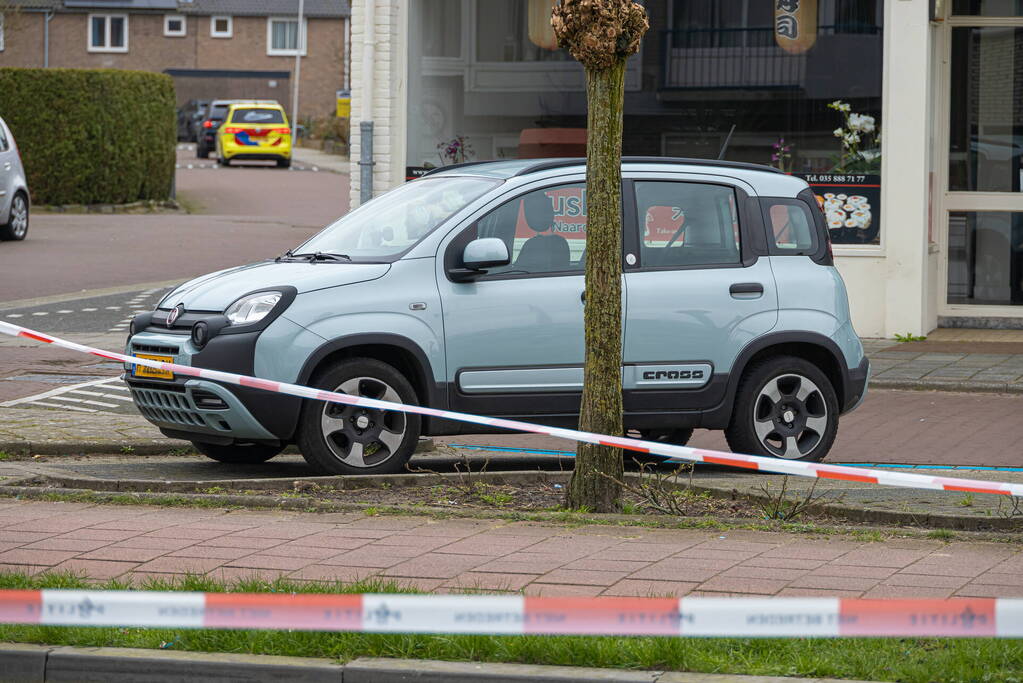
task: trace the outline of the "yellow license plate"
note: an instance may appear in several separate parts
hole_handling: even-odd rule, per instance
[[[174,377],[172,372],[140,365],[133,365],[133,377],[173,380]],[[172,363],[174,359],[172,356],[156,355],[136,353],[134,357],[150,360]]]

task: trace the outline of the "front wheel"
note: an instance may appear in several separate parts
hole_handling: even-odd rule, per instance
[[[224,445],[193,441],[192,443],[196,450],[212,459],[225,464],[260,464],[276,456],[283,450],[283,446],[274,446],[254,444],[238,445],[240,444]]]
[[[837,435],[839,412],[837,396],[830,380],[819,368],[804,359],[788,356],[766,359],[748,369],[739,384],[731,421],[725,432],[729,448],[738,453],[795,460],[820,461],[827,455]]]
[[[0,226],[0,240],[9,241],[19,241],[25,239],[29,225],[29,212],[28,203],[24,195],[20,192],[13,197],[11,207],[9,222]]]
[[[305,400],[299,420],[298,445],[308,464],[320,474],[331,475],[362,474],[384,474],[400,472],[417,446],[421,425],[420,415],[345,404]],[[342,393],[396,403],[417,404],[418,400],[414,389],[405,377],[393,367],[378,360],[366,358],[352,358],[335,363],[319,374],[314,383],[316,387]]]
[[[685,446],[695,431],[691,428],[667,428],[665,429],[633,429],[625,431],[627,437],[674,445]],[[623,450],[623,455],[627,461],[631,459],[640,464],[657,464],[665,461],[667,457],[655,454]]]

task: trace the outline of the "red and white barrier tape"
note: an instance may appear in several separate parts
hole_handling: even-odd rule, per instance
[[[0,322],[0,333],[34,340],[124,363],[169,371],[177,374],[306,398],[386,410],[406,412],[507,429],[512,431],[536,433],[576,441],[610,446],[638,452],[660,455],[672,460],[709,463],[782,474],[869,483],[896,487],[1023,496],[1023,484],[931,476],[916,474],[736,454],[539,425],[513,420],[480,416],[420,406],[403,404],[333,392],[282,382],[134,357],[82,345],[5,322]]]
[[[75,626],[260,629],[371,632],[518,635],[529,634],[564,635],[790,637],[890,636],[895,637],[1023,637],[1023,599],[968,598],[943,600],[925,599],[755,598],[619,598],[358,594],[259,594],[61,590],[36,591],[0,591],[0,623]]]

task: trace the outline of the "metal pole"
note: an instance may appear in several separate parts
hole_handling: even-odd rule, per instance
[[[53,11],[47,11],[44,16],[44,60],[43,67],[45,68],[49,68],[49,39],[50,35],[49,26],[50,22],[53,17]]]
[[[368,202],[373,197],[373,167],[375,163],[373,159],[373,101],[375,57],[375,7],[374,0],[363,0],[364,13],[363,56],[362,70],[363,76],[360,91],[362,99],[361,106],[360,137],[360,205]]]
[[[299,99],[301,56],[306,42],[303,27],[304,5],[304,0],[299,0],[296,45],[293,92],[292,123],[291,137],[293,147],[297,142],[298,112]]]

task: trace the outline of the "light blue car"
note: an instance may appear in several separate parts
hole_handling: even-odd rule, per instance
[[[583,379],[586,234],[585,168],[582,159],[472,163],[438,169],[354,210],[300,246],[275,259],[210,274],[185,283],[166,296],[155,311],[135,316],[126,350],[130,354],[382,399],[561,426],[576,427]],[[623,159],[623,367],[624,425],[630,434],[684,445],[695,428],[723,429],[733,450],[749,454],[815,461],[825,458],[835,438],[840,417],[863,400],[870,367],[850,320],[846,288],[834,266],[823,214],[806,182],[751,164],[662,158]],[[137,367],[125,372],[136,405],[166,436],[190,440],[208,457],[227,463],[261,463],[295,442],[314,471],[326,474],[400,472],[421,436],[479,432],[476,425],[300,399]]]

